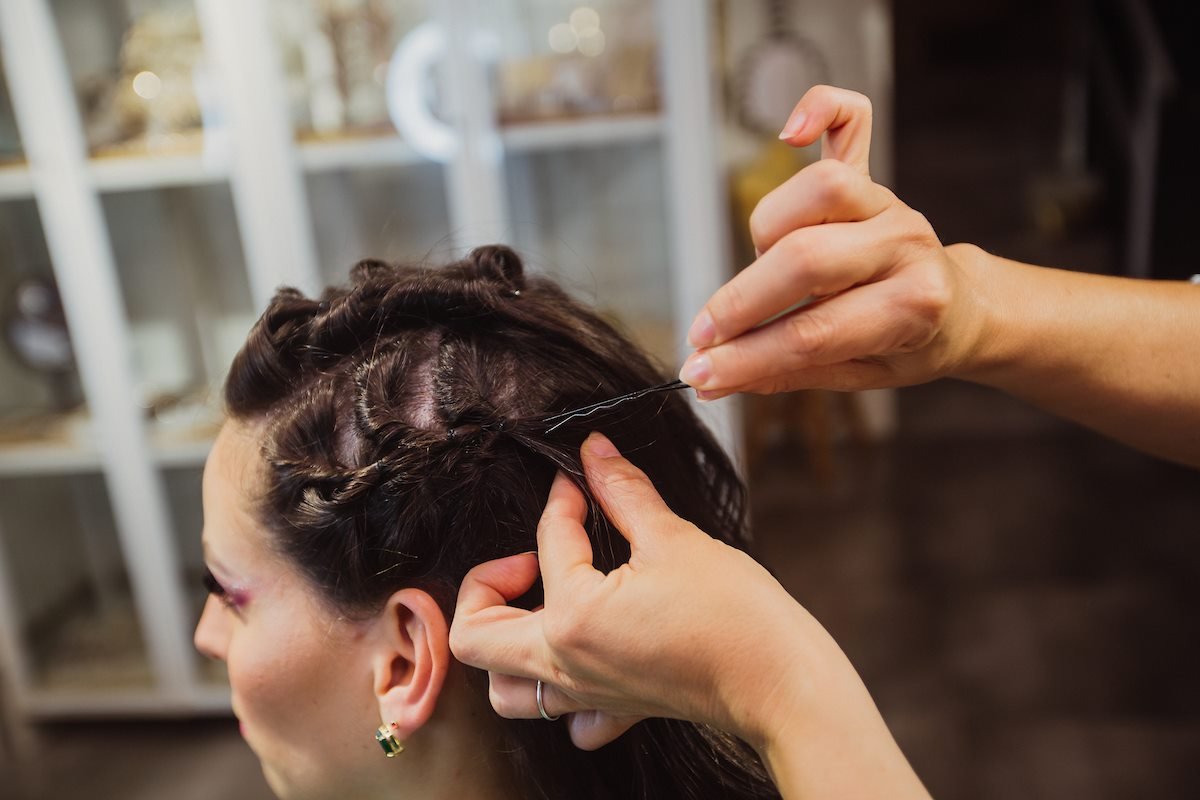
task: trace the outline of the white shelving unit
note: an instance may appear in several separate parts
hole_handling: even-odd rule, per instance
[[[620,318],[672,368],[681,359],[690,317],[729,272],[708,5],[687,0],[612,0],[642,9],[655,24],[661,110],[498,126],[487,61],[464,49],[442,64],[443,122],[456,145],[441,161],[398,135],[306,137],[289,116],[287,75],[271,16],[283,0],[162,0],[163,5],[196,9],[211,88],[221,99],[221,125],[192,151],[90,156],[72,72],[86,24],[69,24],[63,14],[107,14],[126,1],[4,0],[0,4],[0,53],[28,164],[0,167],[0,216],[11,203],[35,204],[72,335],[87,412],[67,437],[0,444],[0,679],[7,679],[20,714],[30,717],[177,714],[228,710],[228,690],[194,653],[190,642],[197,608],[195,501],[174,497],[171,486],[196,485],[215,432],[214,400],[226,363],[251,322],[281,283],[314,291],[362,256],[409,257],[435,249],[450,257],[484,241],[515,241],[533,269],[547,269]],[[69,585],[32,612],[26,571],[37,558],[28,521],[38,515],[20,500],[33,479],[62,500],[52,520],[70,532],[46,552],[94,587],[87,594],[93,628],[112,626],[112,652],[89,650],[114,680],[95,687],[74,682],[78,668],[52,658],[60,630],[36,647],[31,620],[80,595]],[[430,0],[425,18],[458,41],[475,41],[478,22],[515,9],[521,0]],[[177,392],[207,385],[207,400],[195,402],[196,431],[147,423],[144,404],[154,392]],[[733,401],[706,405],[702,411],[730,448],[739,439]]]
[[[517,153],[611,146],[632,142],[659,141],[663,134],[663,120],[660,114],[640,114],[628,118],[570,120],[512,125],[501,129],[500,138],[507,152]],[[205,185],[229,181],[230,175],[227,165],[209,166],[199,154],[111,157],[91,160],[87,169],[88,180],[96,192],[102,193]],[[308,173],[414,165],[427,161],[410,146],[394,136],[300,142],[296,148],[301,169]],[[34,188],[28,165],[0,167],[0,201],[34,197]]]

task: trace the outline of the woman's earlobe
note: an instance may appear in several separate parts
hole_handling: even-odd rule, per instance
[[[389,727],[392,734],[402,742],[422,727],[433,716],[451,664],[446,618],[437,602],[426,592],[416,589],[403,589],[391,595],[378,621],[378,650],[374,659],[374,689],[379,705],[380,717]]]

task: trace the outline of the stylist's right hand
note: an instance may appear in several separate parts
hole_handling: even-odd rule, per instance
[[[607,438],[595,433],[584,444],[581,455],[587,481],[609,519],[631,543],[630,561],[606,576],[594,568],[591,545],[583,525],[588,508],[584,495],[563,473],[556,477],[538,529],[538,555],[525,554],[483,564],[470,571],[461,586],[449,646],[459,661],[491,671],[491,701],[501,716],[537,718],[534,678],[546,682],[544,701],[549,715],[599,709],[605,714],[574,714],[569,721],[573,741],[588,750],[603,745],[643,717],[656,716],[704,721],[750,738],[764,735],[762,720],[741,718],[751,707],[770,707],[770,694],[787,690],[778,670],[803,668],[804,655],[791,646],[797,626],[817,627],[767,571],[745,554],[707,535],[671,512],[645,475],[619,454]],[[545,605],[533,612],[505,605],[531,588],[541,569]]]
[[[544,704],[549,715],[570,713],[570,734],[577,746],[591,750],[612,740],[642,718],[655,715],[709,724],[738,735],[758,750],[779,784],[822,790],[816,796],[844,796],[864,780],[883,781],[890,798],[904,785],[925,794],[896,746],[859,677],[834,641],[767,571],[747,555],[711,537],[672,513],[643,472],[621,456],[607,438],[593,433],[581,450],[588,486],[610,520],[631,543],[630,562],[606,575],[596,570],[584,522],[588,507],[581,491],[561,473],[555,480],[538,531],[538,556],[523,554],[478,565],[463,580],[450,636],[450,647],[458,660],[490,672],[492,705],[503,717],[536,719],[535,679],[545,681]],[[506,605],[532,587],[540,568],[545,594],[544,606],[532,612]],[[803,778],[780,782],[793,773]]]
[[[822,138],[822,159],[807,167],[767,195],[754,210],[749,225],[759,257],[715,293],[697,315],[688,338],[697,351],[685,363],[680,377],[698,390],[702,399],[714,399],[736,392],[770,393],[808,388],[852,390],[919,383],[955,373],[969,361],[980,335],[974,292],[960,262],[969,244],[944,248],[926,219],[868,176],[871,117],[871,101],[859,93],[827,86],[810,88],[794,109],[781,137],[794,146],[806,146]],[[793,306],[811,298],[810,305],[788,312]]]

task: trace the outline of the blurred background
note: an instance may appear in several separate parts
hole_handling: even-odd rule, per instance
[[[1192,242],[1200,100],[1196,4],[1178,0],[520,0],[0,0],[0,779],[0,798],[51,798],[86,788],[91,798],[270,797],[231,719],[223,670],[193,653],[189,638],[200,608],[200,472],[220,419],[219,389],[227,364],[276,286],[339,283],[360,257],[440,263],[479,243],[503,240],[620,323],[672,373],[682,360],[687,324],[711,291],[752,258],[745,222],[756,201],[820,153],[786,149],[775,138],[794,102],[815,82],[861,90],[875,101],[872,175],[928,217],[944,242],[968,241],[1010,258],[1093,272],[1178,279],[1200,271]],[[893,392],[842,395],[820,392],[719,402],[707,413],[746,465],[760,557],[845,647],[935,798],[1131,798],[1193,796],[1200,788],[1200,602],[1200,474],[1143,456],[973,385],[942,382]]]

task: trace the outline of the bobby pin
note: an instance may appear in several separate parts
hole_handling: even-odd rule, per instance
[[[649,388],[642,389],[623,395],[608,399],[583,407],[563,412],[544,419],[543,423],[550,424],[545,433],[550,433],[573,419],[586,417],[603,410],[610,409],[625,403],[651,394],[672,391],[689,387],[689,385],[681,380],[677,380]]]

